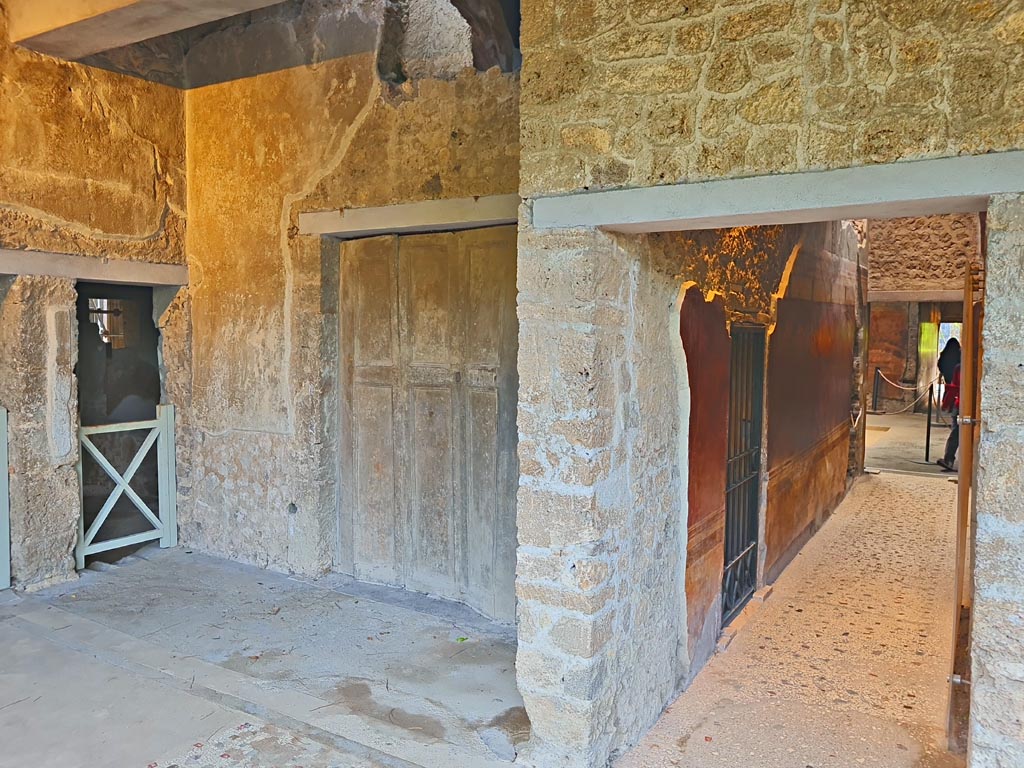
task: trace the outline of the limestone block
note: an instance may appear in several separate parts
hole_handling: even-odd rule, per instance
[[[550,630],[550,638],[552,643],[563,652],[586,659],[592,658],[604,648],[612,639],[614,616],[614,611],[592,620],[584,620],[568,616],[560,618]]]

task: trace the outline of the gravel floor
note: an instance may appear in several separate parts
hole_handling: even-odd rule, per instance
[[[955,486],[944,479],[886,473],[862,479],[831,519],[781,576],[768,599],[757,608],[726,650],[715,657],[680,698],[672,704],[641,744],[617,763],[617,768],[736,768],[861,768],[954,768],[964,761],[945,752],[946,682],[952,647]]]

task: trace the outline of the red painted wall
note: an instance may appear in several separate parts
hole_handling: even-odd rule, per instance
[[[724,545],[727,432],[731,343],[727,332],[725,308],[721,299],[706,302],[700,289],[695,286],[685,292],[681,310],[680,332],[686,358],[690,394],[688,520],[687,562],[685,579],[690,658],[694,670],[698,669],[713,651],[719,628]]]
[[[771,581],[844,497],[849,456],[850,404],[855,326],[854,306],[784,298],[777,305],[777,324],[770,337],[767,390],[767,458],[769,478],[766,523],[766,577]]]

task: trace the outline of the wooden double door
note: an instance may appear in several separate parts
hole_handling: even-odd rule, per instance
[[[514,580],[516,543],[515,498],[518,478],[516,413],[518,325],[516,315],[516,230],[512,226],[452,233],[381,237],[349,242],[342,246],[340,333],[342,364],[340,428],[342,490],[339,523],[338,561],[341,570],[363,580],[391,585],[465,602],[487,616],[511,622],[515,614]]]

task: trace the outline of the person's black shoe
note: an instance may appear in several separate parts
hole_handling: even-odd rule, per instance
[[[944,459],[938,459],[936,463],[940,466],[946,471],[951,472],[956,471],[954,466],[943,458]]]

